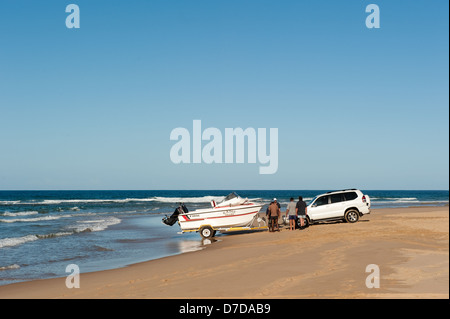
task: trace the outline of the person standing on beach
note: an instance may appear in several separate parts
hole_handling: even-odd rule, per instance
[[[307,212],[307,206],[305,202],[303,200],[302,196],[299,196],[299,200],[296,205],[296,211],[297,215],[300,219],[300,223],[302,228],[304,227],[304,219],[306,218]]]
[[[269,231],[275,231],[274,229],[275,225],[277,229],[275,230],[279,231],[279,229],[278,220],[281,214],[281,212],[277,202],[276,197],[273,202],[270,204],[269,208],[270,220],[269,227]]]
[[[273,202],[273,200],[272,200],[266,210],[266,215],[267,219],[269,222],[270,224],[270,206]]]
[[[296,204],[294,201],[294,197],[293,199],[291,196],[290,201],[287,206],[286,213],[286,217],[287,219],[289,215],[289,230],[295,230],[295,222],[297,217],[297,213]]]

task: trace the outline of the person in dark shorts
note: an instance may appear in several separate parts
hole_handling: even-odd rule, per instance
[[[300,223],[302,228],[304,227],[307,213],[307,206],[305,202],[303,200],[302,196],[299,196],[299,200],[296,205],[296,211],[297,215],[300,219]]]
[[[269,225],[269,231],[275,231],[275,226],[276,228],[276,230],[279,231],[279,226],[278,221],[281,214],[281,212],[276,199],[275,197],[274,200],[270,205],[269,208],[269,218],[270,216]]]

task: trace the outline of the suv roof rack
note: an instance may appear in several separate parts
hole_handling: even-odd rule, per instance
[[[327,192],[326,194],[337,192],[347,191],[352,190],[358,190],[354,188],[350,189],[345,189],[341,190],[331,191]]]

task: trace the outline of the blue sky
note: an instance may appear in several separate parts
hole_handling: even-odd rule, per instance
[[[259,0],[203,1],[36,1],[4,0],[0,5],[0,189],[328,189],[350,187],[365,189],[449,189],[449,84],[448,1],[362,1],[264,1]],[[203,128],[279,128],[278,171],[272,175],[259,175],[258,164],[173,164],[168,155],[173,144],[169,137],[173,128],[184,127],[191,131],[194,119],[201,120]],[[376,3],[380,9],[381,29],[369,29],[365,27],[366,5]],[[80,7],[80,29],[67,29],[65,6],[72,2]]]

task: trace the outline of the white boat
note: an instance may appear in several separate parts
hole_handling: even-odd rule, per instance
[[[216,231],[220,231],[224,232],[231,231],[268,228],[264,225],[262,228],[260,225],[261,220],[257,216],[263,204],[254,203],[242,198],[234,192],[226,196],[222,202],[216,204],[215,201],[211,201],[211,208],[203,209],[199,209],[189,212],[184,204],[181,204],[170,217],[163,218],[163,223],[170,226],[174,225],[177,220],[182,232],[186,232],[199,231],[202,237],[207,238],[213,237]],[[253,223],[256,219],[260,226],[254,227]]]

